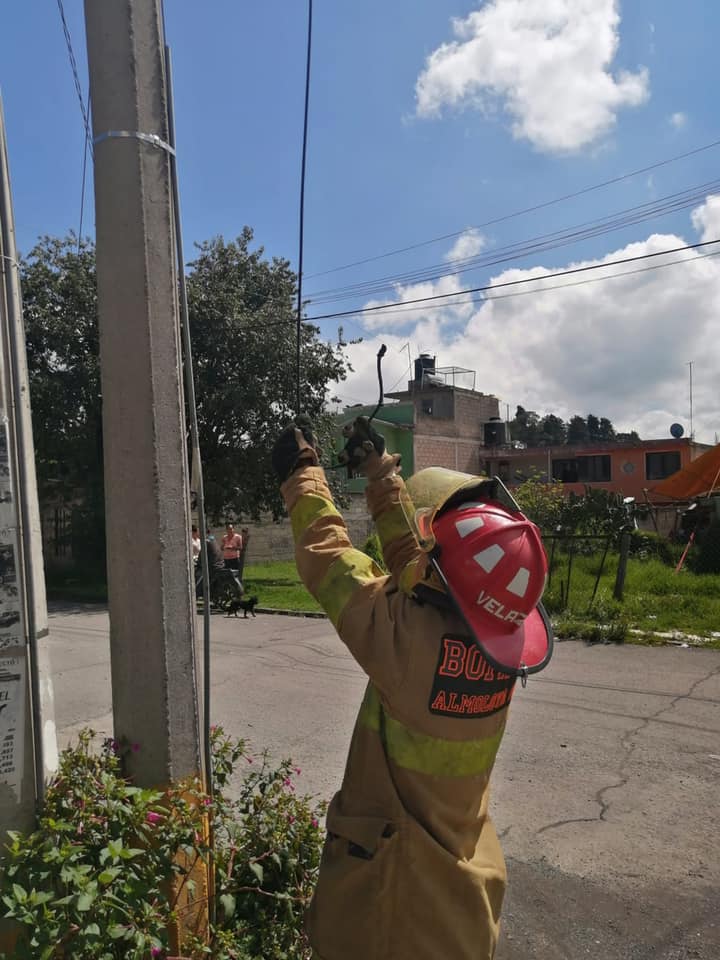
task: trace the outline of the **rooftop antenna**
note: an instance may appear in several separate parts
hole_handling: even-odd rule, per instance
[[[690,418],[690,435],[689,437],[690,441],[694,441],[693,418],[693,367],[694,361],[691,360],[687,362],[689,369],[689,382]]]

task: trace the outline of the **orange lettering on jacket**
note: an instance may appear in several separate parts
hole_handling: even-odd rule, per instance
[[[431,713],[458,718],[477,718],[489,715],[508,706],[513,694],[515,679],[508,674],[497,669],[488,662],[481,648],[469,637],[447,635],[442,638],[439,650],[439,657],[433,680],[428,706]]]
[[[490,681],[495,679],[495,670],[484,658],[479,648],[474,645],[469,648],[462,642],[448,638],[443,638],[444,652],[441,664],[437,672],[440,676],[455,677],[465,676],[468,680],[483,680]]]

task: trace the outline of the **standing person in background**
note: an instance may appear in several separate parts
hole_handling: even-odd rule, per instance
[[[235,532],[232,523],[226,523],[226,532],[222,538],[221,544],[222,548],[225,567],[234,570],[238,571],[240,564],[240,557],[243,545],[243,539],[241,534]]]

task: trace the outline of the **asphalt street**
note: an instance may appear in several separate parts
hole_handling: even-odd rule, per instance
[[[494,776],[493,815],[507,857],[510,881],[497,960],[717,960],[720,956],[720,860],[718,856],[720,759],[720,652],[675,647],[591,646],[576,642],[558,644],[550,667],[516,693]],[[300,781],[307,792],[329,798],[340,783],[348,743],[365,680],[325,620],[258,615],[257,620],[212,617],[212,717],[233,735],[247,737],[256,749],[268,748],[278,757],[291,756],[302,769]],[[88,724],[104,736],[112,733],[107,611],[94,607],[65,607],[52,610],[50,622],[57,720],[62,745]]]

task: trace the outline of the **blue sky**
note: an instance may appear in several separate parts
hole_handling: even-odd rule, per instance
[[[306,211],[306,293],[441,264],[452,254],[453,239],[339,272],[312,277],[343,264],[470,227],[720,139],[714,90],[720,5],[649,0],[549,0],[541,5],[525,0],[366,1],[316,0]],[[477,388],[497,393],[503,402],[566,415],[591,411],[648,435],[664,436],[672,419],[688,424],[687,361],[694,358],[696,434],[709,441],[720,428],[717,388],[719,279],[714,259],[634,277],[481,305],[343,319],[346,334],[368,338],[351,352],[356,372],[337,392],[347,402],[372,396],[375,342],[388,341],[388,380],[403,379],[407,358],[403,343],[478,370]],[[268,252],[296,259],[306,11],[304,2],[209,0],[204,4],[167,0],[166,17],[175,70],[175,94],[185,245],[219,234],[232,238],[248,223]],[[26,0],[7,11],[0,41],[0,76],[7,123],[19,245],[26,253],[40,233],[61,234],[78,227],[84,132],[55,0]],[[416,287],[388,287],[371,298],[383,303],[517,278],[574,264],[644,253],[720,236],[720,209],[698,200],[694,224],[688,209],[500,266],[480,268]],[[464,251],[484,252],[620,211],[716,179],[720,146],[596,192],[479,230],[465,238]],[[83,87],[88,84],[81,0],[64,0]],[[309,314],[361,307],[368,296],[309,307]],[[88,185],[84,232],[92,233],[92,184]],[[322,331],[336,336],[337,322],[327,321]]]

